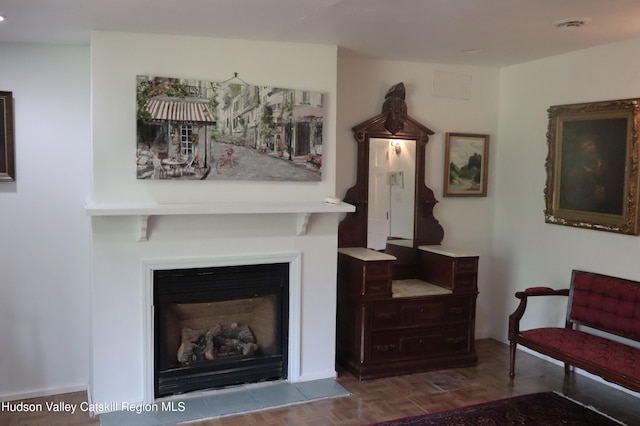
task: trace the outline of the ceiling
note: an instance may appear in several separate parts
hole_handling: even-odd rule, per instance
[[[54,43],[59,44],[88,44],[91,30],[117,31],[287,42],[313,43],[338,45],[346,52],[366,57],[402,61],[501,67],[640,36],[640,0],[0,0],[0,14],[6,18],[0,25],[0,42]],[[589,23],[581,27],[556,27],[553,23],[558,20],[590,17]],[[475,54],[464,50],[481,50]]]

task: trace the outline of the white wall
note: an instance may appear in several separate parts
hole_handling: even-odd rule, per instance
[[[500,141],[496,136],[497,128],[499,73],[497,69],[433,64],[367,60],[352,57],[341,51],[338,62],[337,171],[337,194],[341,198],[355,182],[356,172],[356,143],[350,128],[381,112],[384,96],[390,87],[399,82],[405,82],[408,114],[435,132],[429,139],[426,149],[426,185],[433,190],[438,201],[433,213],[444,229],[444,239],[442,243],[455,248],[475,251],[480,254],[479,273],[479,293],[477,309],[476,338],[489,337],[490,316],[493,311],[493,295],[489,292],[492,258],[491,248],[493,232],[493,204],[496,198],[495,163],[493,151]],[[444,141],[446,132],[459,132],[489,134],[491,138],[489,161],[488,196],[467,198],[443,197],[444,161]],[[470,78],[470,99],[434,96],[434,72]]]
[[[440,200],[434,213],[445,229],[445,244],[477,250],[481,254],[477,335],[506,341],[506,318],[515,306],[514,292],[532,285],[566,286],[572,268],[585,269],[639,280],[637,258],[640,251],[640,238],[543,223],[547,118],[546,110],[550,105],[640,96],[639,39],[497,70],[443,65],[375,61],[343,57],[336,61],[335,48],[329,47],[99,33],[94,38],[92,71],[88,48],[41,45],[0,45],[0,90],[14,91],[15,107],[17,184],[0,184],[0,343],[0,368],[0,399],[64,392],[84,387],[88,379],[90,351],[89,289],[91,252],[90,223],[82,208],[91,183],[90,108],[94,108],[94,136],[99,142],[95,153],[97,174],[92,193],[96,201],[208,201],[215,197],[247,199],[275,194],[278,199],[301,198],[309,200],[334,194],[341,197],[355,181],[355,145],[350,128],[379,112],[388,87],[402,80],[406,84],[409,113],[436,132],[427,146],[427,184]],[[331,102],[329,135],[337,132],[337,141],[326,141],[324,181],[314,184],[202,183],[202,189],[185,191],[182,182],[136,182],[132,167],[135,150],[134,90],[136,73],[160,73],[204,79],[227,79],[235,72],[247,82],[329,91]],[[167,246],[179,255],[219,255],[227,252],[266,251],[274,246],[306,253],[302,262],[310,265],[303,280],[316,284],[328,280],[329,291],[314,291],[303,302],[304,322],[321,330],[330,329],[333,319],[325,315],[333,306],[333,270],[322,253],[335,246],[334,219],[312,217],[307,237],[276,236],[277,231],[290,232],[287,216],[271,218],[266,228],[254,216],[247,216],[235,231],[220,219],[197,219],[184,231],[176,231],[178,219],[158,219],[150,243],[135,243],[135,219],[94,219],[93,228],[100,235],[98,249],[119,254],[114,263],[98,263],[95,270],[136,270],[140,258],[166,255]],[[448,131],[491,134],[489,193],[488,198],[442,198],[444,133]],[[116,323],[94,334],[94,346],[123,332],[141,336],[140,327],[128,328],[129,320],[141,314],[140,289],[128,278],[92,297],[114,303],[107,311]],[[434,70],[471,75],[471,100],[434,97],[432,93]],[[565,314],[563,304],[533,303],[524,324],[559,323]],[[333,347],[322,349],[309,340],[303,342],[306,359],[303,375],[325,374],[327,366],[321,361]],[[124,359],[111,360],[111,369],[141,363],[137,348]],[[181,252],[185,232],[195,239]],[[249,246],[245,242],[259,229],[259,239]],[[134,399],[142,390],[127,382]],[[90,102],[90,78],[94,78],[94,102]]]
[[[84,200],[89,191],[90,173],[90,60],[88,47],[72,47],[16,44],[0,44],[0,90],[13,91],[14,101],[15,129],[16,183],[0,183],[0,399],[7,400],[84,389],[88,381],[89,362],[90,222],[84,211]]]
[[[111,203],[143,201],[180,203],[189,202],[226,202],[269,201],[273,202],[322,201],[324,197],[335,193],[336,47],[287,43],[270,43],[167,36],[97,32],[92,35],[92,107],[94,175],[92,197],[96,202]],[[286,252],[300,252],[302,259],[302,327],[300,367],[302,381],[334,376],[337,230],[338,214],[312,215],[305,236],[295,236],[295,215],[251,215],[154,217],[149,242],[136,242],[136,217],[99,217],[93,219],[94,263],[93,278],[93,339],[92,396],[95,403],[142,401],[144,394],[144,341],[143,319],[149,309],[143,305],[141,262],[161,259],[216,258]],[[328,108],[323,149],[323,175],[320,183],[181,181],[136,181],[135,176],[135,75],[142,74],[220,81],[230,78],[235,71],[241,79],[251,84],[316,90],[328,93]]]
[[[492,322],[492,337],[502,341],[507,340],[507,317],[516,307],[515,292],[531,286],[568,287],[572,268],[640,280],[638,257],[640,253],[640,237],[544,223],[545,159],[547,155],[547,109],[553,105],[640,97],[640,58],[635,54],[640,48],[640,40],[632,40],[545,59],[503,69],[500,76],[499,149],[493,154],[497,164],[493,256],[493,278],[491,290],[494,295]],[[560,300],[555,303],[533,301],[530,313],[523,319],[523,328],[546,323],[556,325],[563,324],[566,300]]]

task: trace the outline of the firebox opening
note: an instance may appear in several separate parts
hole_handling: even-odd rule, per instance
[[[159,397],[198,390],[213,389],[239,384],[287,378],[288,298],[288,264],[268,264],[226,267],[200,268],[185,270],[154,271],[155,345],[155,396]]]

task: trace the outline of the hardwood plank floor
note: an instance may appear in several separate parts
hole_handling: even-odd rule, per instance
[[[428,372],[410,375],[364,381],[359,381],[347,373],[341,373],[337,381],[350,392],[351,396],[317,401],[251,413],[190,423],[199,426],[240,426],[255,425],[278,426],[282,425],[309,426],[337,425],[342,426],[361,425],[408,416],[439,411],[530,393],[555,390],[624,422],[631,426],[640,424],[640,399],[634,396],[576,374],[565,377],[563,368],[521,351],[517,354],[516,377],[512,382],[508,376],[508,346],[494,340],[477,340],[476,345],[479,358],[479,365],[474,367]],[[4,410],[0,412],[0,425],[99,425],[99,421],[82,412],[73,415],[53,413],[11,413]],[[29,400],[24,402],[45,404],[46,401],[78,403],[86,399],[83,392]]]

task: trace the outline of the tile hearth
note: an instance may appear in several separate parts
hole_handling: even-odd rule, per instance
[[[173,398],[165,400],[165,411],[161,402],[137,406],[133,405],[127,407],[128,411],[117,411],[100,415],[100,422],[102,426],[160,426],[224,416],[307,402],[320,399],[348,396],[350,393],[333,379],[323,379],[313,381],[297,383],[274,383],[245,386],[233,389],[217,391],[213,394],[188,397],[179,399]]]

